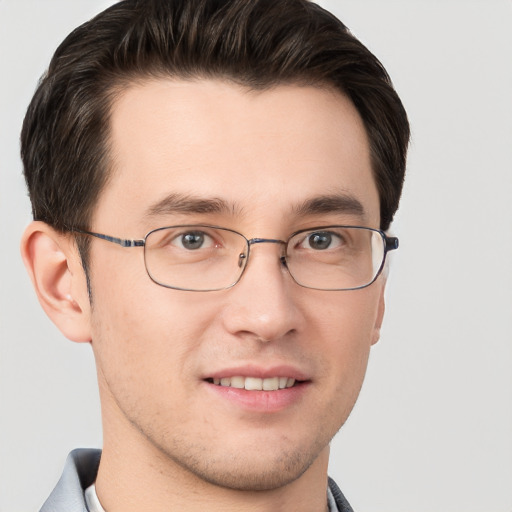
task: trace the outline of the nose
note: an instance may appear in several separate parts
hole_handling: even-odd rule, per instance
[[[223,311],[223,321],[225,329],[232,334],[242,338],[250,338],[261,341],[272,341],[281,339],[301,329],[304,321],[302,313],[297,301],[297,296],[301,293],[300,288],[293,280],[287,270],[282,255],[285,242],[280,240],[255,238],[249,241],[251,248],[250,257],[245,270],[239,282],[234,287],[227,291],[226,298],[226,306]]]

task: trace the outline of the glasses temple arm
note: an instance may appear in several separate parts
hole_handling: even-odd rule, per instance
[[[78,229],[72,229],[73,232],[75,232],[88,235],[117,244],[123,247],[136,247],[145,245],[145,240],[137,240],[123,239],[99,233]]]

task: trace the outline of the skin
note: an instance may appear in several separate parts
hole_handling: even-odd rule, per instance
[[[27,228],[22,244],[22,253],[44,309],[68,338],[92,344],[96,361],[103,417],[104,447],[97,482],[99,500],[108,512],[144,510],[197,510],[324,511],[329,442],[348,417],[362,385],[371,345],[377,341],[384,311],[384,277],[362,290],[346,292],[317,291],[298,286],[279,262],[279,245],[263,244],[252,247],[250,262],[239,284],[228,290],[204,293],[178,291],[155,285],[145,271],[142,248],[124,248],[94,238],[91,245],[90,270],[93,304],[89,302],[84,274],[72,239],[37,221]],[[297,230],[321,225],[348,224],[379,228],[379,200],[371,169],[367,136],[357,111],[346,97],[330,89],[282,85],[266,91],[251,91],[218,80],[189,82],[160,79],[132,86],[122,94],[113,107],[111,136],[113,173],[98,202],[90,229],[118,237],[141,238],[153,228],[184,223],[210,223],[237,230],[247,237],[284,239]],[[303,393],[273,413],[245,407],[216,392],[204,379],[216,372],[248,365],[258,371],[286,364],[308,377]],[[173,193],[205,199],[221,199],[229,208],[211,213],[160,211],[147,214],[151,207]],[[363,208],[362,212],[331,210],[298,213],[298,207],[313,198],[335,193],[357,200]]]

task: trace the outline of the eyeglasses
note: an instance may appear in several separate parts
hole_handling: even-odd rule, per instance
[[[251,246],[262,243],[279,244],[281,248],[279,260],[297,284],[306,288],[330,291],[355,290],[369,286],[375,281],[383,269],[387,253],[398,248],[398,238],[388,236],[380,230],[356,226],[323,226],[297,231],[286,240],[257,238],[248,239],[242,234],[230,229],[211,225],[181,225],[153,229],[142,239],[122,239],[98,233],[76,229],[72,231],[96,237],[126,247],[144,247],[144,257],[147,273],[156,284],[169,288],[187,291],[215,291],[227,289],[238,283],[248,265]]]

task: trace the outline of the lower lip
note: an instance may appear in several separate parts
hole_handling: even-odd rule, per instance
[[[224,386],[217,385],[204,381],[208,389],[217,396],[228,403],[246,410],[261,413],[275,413],[292,406],[298,403],[311,383],[309,382],[301,382],[292,387],[273,391],[251,391]]]

